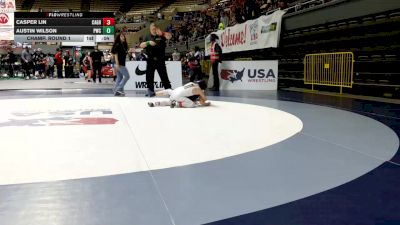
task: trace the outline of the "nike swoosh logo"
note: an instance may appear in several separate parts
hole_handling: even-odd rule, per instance
[[[136,75],[140,76],[146,74],[146,70],[142,70],[144,71],[140,70],[139,65],[138,65],[135,71]]]

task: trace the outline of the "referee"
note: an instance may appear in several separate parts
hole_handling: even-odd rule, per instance
[[[165,89],[170,89],[171,85],[168,77],[165,62],[165,56],[166,40],[170,40],[172,36],[171,33],[166,32],[162,32],[154,23],[150,23],[150,36],[146,41],[141,43],[139,47],[146,49],[147,54],[148,56],[147,61],[146,76],[146,80],[148,91],[146,96],[153,97],[155,96],[154,87],[154,82],[155,70],[157,70],[163,85]]]

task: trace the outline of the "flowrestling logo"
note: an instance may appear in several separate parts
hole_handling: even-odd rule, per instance
[[[10,120],[4,122],[0,122],[0,127],[19,127],[23,126],[32,127],[55,126],[85,125],[114,125],[118,120],[112,117],[113,113],[111,109],[77,109],[75,110],[36,111],[34,112],[13,112],[12,114],[13,118],[9,119]]]

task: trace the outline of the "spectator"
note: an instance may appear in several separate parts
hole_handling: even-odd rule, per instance
[[[177,48],[175,48],[173,53],[172,54],[172,60],[175,61],[180,61],[180,53],[179,53]]]
[[[64,57],[64,65],[65,77],[68,78],[72,78],[73,76],[73,60],[72,58],[69,50],[66,50],[66,53]]]
[[[221,17],[220,21],[223,25],[224,29],[225,28],[229,26],[229,19],[225,12],[223,12]]]
[[[138,61],[147,61],[147,57],[148,58],[144,51],[145,50],[141,50],[141,51],[138,57]]]
[[[103,52],[98,50],[98,46],[95,46],[94,51],[90,53],[90,56],[92,60],[93,70],[93,82],[96,83],[96,78],[98,75],[99,83],[101,83],[102,74],[101,70],[102,68],[102,64],[105,60],[104,61],[104,56]]]
[[[225,28],[223,23],[221,21],[218,26],[218,30],[224,30]]]
[[[62,50],[58,48],[57,51],[56,55],[55,56],[55,62],[57,69],[57,76],[59,79],[63,78],[62,70],[63,62],[62,56],[63,54]]]
[[[136,53],[137,52],[133,51],[131,52],[130,52],[129,56],[129,60],[132,61],[136,61],[137,56],[136,58]]]
[[[244,22],[245,20],[243,17],[242,11],[243,12],[241,8],[240,7],[236,7],[235,12],[235,19],[238,24],[239,22],[239,24]]]
[[[53,57],[49,54],[47,54],[46,59],[46,71],[49,78],[52,79],[54,78],[54,67],[55,61]]]
[[[108,66],[112,65],[111,64],[111,58],[112,58],[111,54],[109,50],[106,50],[104,56],[105,61]]]
[[[118,34],[115,40],[112,50],[112,54],[114,54],[115,64],[115,70],[117,74],[117,77],[114,89],[114,95],[117,96],[125,96],[124,87],[127,82],[130,78],[129,72],[125,66],[126,64],[126,57],[128,53],[128,46],[127,44],[125,35],[123,33],[119,33],[121,34]]]
[[[83,60],[83,65],[85,69],[84,70],[86,73],[85,79],[86,79],[89,81],[87,82],[91,82],[92,74],[93,73],[92,68],[93,70],[92,61],[90,55],[90,54],[91,53],[87,52],[85,58]]]
[[[199,47],[197,46],[195,46],[195,52],[194,57],[196,57],[199,61],[202,60],[203,60],[203,55]]]
[[[10,49],[9,51],[8,49],[8,54],[6,56],[6,58],[5,58],[8,64],[9,68],[9,76],[12,77],[14,76],[14,65],[17,60],[17,59],[12,49]]]
[[[200,60],[197,56],[196,58],[194,53],[188,56],[188,60],[189,72],[190,82],[192,82],[196,80],[202,80],[202,76],[200,64]]]
[[[282,0],[279,0],[278,3],[278,7],[281,11],[282,10],[287,8],[287,4]]]
[[[45,68],[46,61],[45,60],[46,55],[42,52],[42,49],[38,48],[34,53],[32,57],[33,63],[34,61],[35,68],[35,72],[38,72],[39,77],[41,78],[44,76]],[[36,78],[36,77],[37,76],[33,77]]]
[[[118,22],[121,23],[126,23],[127,21],[126,16],[122,16]]]
[[[83,51],[79,51],[79,62],[80,70],[80,74],[84,74],[83,69],[83,61],[86,56],[84,52]]]
[[[21,58],[22,68],[23,68],[25,72],[24,77],[25,75],[25,79],[29,79],[30,77],[30,73],[33,68],[32,56],[30,52],[29,51],[29,47],[26,46],[24,50],[23,50],[21,54]]]

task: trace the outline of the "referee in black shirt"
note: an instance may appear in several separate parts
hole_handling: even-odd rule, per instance
[[[170,89],[171,85],[168,77],[165,62],[165,56],[166,40],[170,40],[172,36],[171,33],[166,32],[162,32],[154,23],[150,23],[150,37],[146,41],[141,43],[139,47],[146,49],[147,55],[148,55],[146,73],[146,80],[148,91],[147,96],[151,97],[155,96],[154,87],[154,80],[155,70],[157,70],[163,85],[165,89]]]
[[[90,56],[92,60],[93,68],[93,82],[96,83],[96,77],[98,73],[99,84],[100,82],[101,84],[102,72],[102,64],[105,60],[104,61],[104,56],[103,52],[98,50],[98,46],[94,46],[94,51],[90,53]]]

